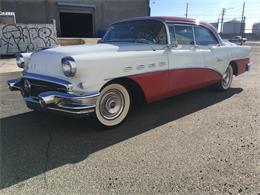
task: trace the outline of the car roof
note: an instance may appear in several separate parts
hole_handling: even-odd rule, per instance
[[[210,30],[216,35],[218,35],[217,29],[214,26],[207,22],[199,20],[200,19],[196,19],[180,17],[162,16],[146,16],[144,17],[139,17],[131,18],[123,20],[116,22],[117,23],[130,21],[141,20],[157,20],[163,22],[183,23],[186,24],[200,25]]]

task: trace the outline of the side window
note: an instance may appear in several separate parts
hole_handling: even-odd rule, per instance
[[[171,42],[175,41],[175,34],[174,25],[172,24],[168,24],[169,31],[170,35]]]
[[[157,44],[167,44],[167,35],[166,31],[164,27],[162,27],[157,36],[156,40]]]
[[[207,29],[199,26],[195,26],[197,27],[194,27],[195,38],[197,46],[198,45],[214,45],[218,44],[218,42],[214,35]]]
[[[175,35],[176,41],[179,43],[177,44],[186,45],[194,45],[194,39],[192,26],[180,25],[176,25],[174,26],[175,30]]]

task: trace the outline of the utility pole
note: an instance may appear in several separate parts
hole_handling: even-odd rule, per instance
[[[243,4],[242,15],[241,20],[240,33],[241,37],[243,37],[244,29],[245,24],[244,26],[245,19],[244,15],[245,5],[245,1]]]
[[[221,20],[220,33],[224,32],[223,31],[223,25],[224,17],[226,10],[225,8],[222,8],[222,15]]]
[[[188,1],[186,4],[186,14],[185,15],[187,19],[188,16]]]
[[[227,10],[233,9],[233,7],[228,8],[226,9],[227,8],[222,8],[222,12],[221,23],[220,33],[224,32],[223,31],[223,27],[224,17]]]
[[[244,37],[245,29],[246,25],[245,27],[245,23],[246,17],[244,15],[243,22],[243,29],[242,27],[243,31],[242,29],[242,35],[240,36]]]
[[[217,28],[218,34],[220,32],[219,25],[221,12],[220,11],[218,18],[217,24]]]

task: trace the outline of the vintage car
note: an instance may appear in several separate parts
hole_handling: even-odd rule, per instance
[[[241,45],[245,44],[245,43],[247,40],[247,38],[244,38],[240,36],[236,36],[228,40],[233,43],[235,43]]]
[[[65,46],[59,46],[52,48],[44,48],[32,53],[25,53],[17,55],[17,65],[23,69],[21,78],[8,81],[10,90],[20,90],[28,107],[35,110],[48,110],[77,115],[87,115],[93,112],[102,126],[115,126],[124,121],[135,99],[142,97],[149,103],[168,97],[211,85],[216,85],[219,89],[224,91],[229,89],[234,75],[239,75],[250,69],[249,53],[251,47],[238,45],[223,41],[214,27],[205,22],[192,19],[173,17],[142,17],[120,21],[111,25],[102,39],[95,45]]]

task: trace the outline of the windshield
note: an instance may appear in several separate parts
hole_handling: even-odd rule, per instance
[[[139,20],[137,21],[130,21],[118,23],[111,26],[110,26],[103,39],[104,42],[133,42],[144,43],[163,44],[167,44],[167,36],[165,26],[161,22],[153,20]]]

